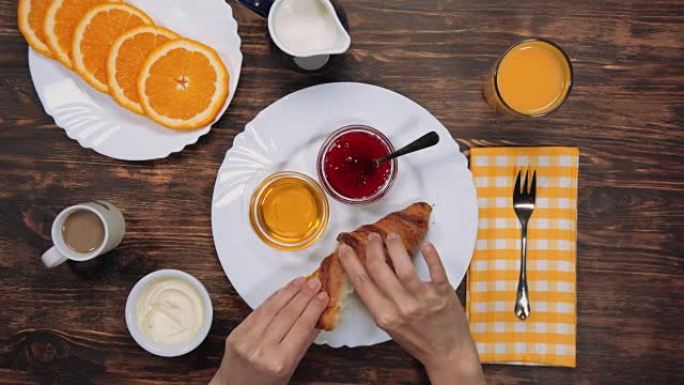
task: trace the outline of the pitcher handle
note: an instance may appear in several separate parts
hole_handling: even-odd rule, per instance
[[[49,269],[53,268],[65,262],[68,258],[61,253],[54,245],[44,253],[41,258],[46,267]]]
[[[263,17],[267,18],[270,10],[275,0],[237,0],[249,9]]]

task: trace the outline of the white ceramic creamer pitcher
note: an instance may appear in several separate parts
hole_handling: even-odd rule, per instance
[[[316,70],[322,67],[328,62],[330,55],[342,54],[349,49],[351,42],[350,36],[343,26],[330,0],[239,0],[244,4],[257,13],[268,18],[268,27],[271,38],[279,49],[291,56],[299,67],[306,70]]]

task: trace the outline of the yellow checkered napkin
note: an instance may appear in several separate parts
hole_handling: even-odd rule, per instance
[[[477,148],[471,150],[471,167],[477,191],[479,210],[479,227],[477,244],[468,273],[466,310],[471,328],[482,362],[576,367],[576,231],[578,166],[579,152],[577,148],[548,147],[519,148]],[[520,263],[520,225],[512,206],[513,187],[518,170],[528,167],[537,170],[537,184],[536,205],[528,225],[527,271],[531,313],[527,320],[521,321],[513,314]]]

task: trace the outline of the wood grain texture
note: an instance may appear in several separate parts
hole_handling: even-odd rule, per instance
[[[244,66],[234,103],[210,133],[182,152],[158,161],[142,163],[114,161],[82,148],[64,134],[42,110],[28,72],[26,46],[16,26],[16,1],[0,0],[0,384],[206,384],[219,362],[225,337],[250,311],[223,275],[214,249],[210,226],[210,200],[216,171],[235,136],[257,112],[284,95],[308,86],[331,81],[367,82],[395,90],[425,106],[443,122],[463,147],[504,145],[568,145],[580,147],[578,271],[578,367],[573,369],[487,365],[484,370],[489,384],[684,384],[684,163],[684,4],[681,0],[535,1],[388,0],[342,0],[352,32],[353,49],[326,72],[312,75],[297,72],[271,53],[264,20],[232,2],[243,41]],[[135,345],[126,330],[122,313],[127,293],[140,277],[161,267],[182,269],[202,279],[215,302],[214,323],[209,336],[197,351],[177,359],[154,358]],[[568,102],[549,117],[533,120],[504,117],[487,107],[480,93],[488,68],[510,44],[533,35],[556,41],[572,58],[576,81]],[[38,257],[50,245],[49,228],[56,213],[65,206],[98,198],[108,199],[123,209],[129,224],[125,240],[117,250],[91,263],[68,264],[48,272]],[[361,349],[312,348],[295,375],[292,384],[427,384],[421,367],[392,342]]]

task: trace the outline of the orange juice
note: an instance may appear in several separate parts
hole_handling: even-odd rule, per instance
[[[310,245],[318,239],[327,225],[328,217],[328,203],[322,188],[310,178],[302,174],[291,172],[280,172],[266,178],[255,191],[252,197],[250,205],[250,221],[257,235],[268,245],[275,248],[285,250],[297,250],[302,249]]]
[[[496,68],[493,80],[497,98],[507,108],[519,114],[530,116],[538,116],[543,115],[554,110],[562,104],[568,95],[572,81],[572,72],[569,60],[565,54],[556,46],[549,42],[541,40],[528,40],[515,45],[506,52]]]

